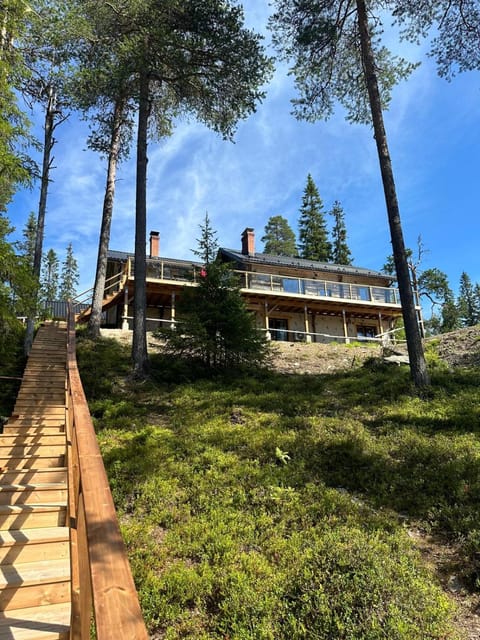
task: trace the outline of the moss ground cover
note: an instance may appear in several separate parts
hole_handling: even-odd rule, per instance
[[[150,381],[140,385],[127,382],[128,352],[116,343],[81,341],[78,350],[81,370],[148,625],[160,637],[168,639],[292,640],[301,639],[434,639],[457,638],[451,623],[452,607],[414,549],[406,531],[408,522],[463,543],[467,559],[465,568],[475,589],[480,533],[478,510],[480,494],[480,394],[477,370],[446,371],[438,364],[433,370],[433,387],[427,398],[418,398],[412,391],[406,369],[366,365],[347,373],[320,376],[280,375],[273,372],[194,379],[189,371],[158,358]]]

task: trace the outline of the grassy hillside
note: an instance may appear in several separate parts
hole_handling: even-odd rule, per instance
[[[415,547],[417,535],[435,534],[436,539],[461,548],[454,574],[462,589],[478,589],[480,465],[478,369],[447,369],[431,350],[433,386],[428,398],[418,398],[411,389],[407,368],[381,365],[375,359],[353,365],[349,370],[331,374],[283,374],[273,371],[256,375],[195,379],[192,372],[156,359],[152,381],[137,386],[127,381],[129,349],[109,339],[96,344],[83,340],[79,346],[79,362],[133,566],[143,608],[153,638],[207,640],[385,639],[455,639],[462,625],[452,621],[453,605]]]

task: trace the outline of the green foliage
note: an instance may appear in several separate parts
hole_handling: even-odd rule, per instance
[[[451,626],[452,607],[422,563],[404,530],[412,524],[462,544],[466,559],[460,575],[465,584],[474,584],[475,560],[479,547],[478,504],[480,497],[479,394],[477,370],[450,370],[435,364],[435,343],[426,354],[433,367],[431,394],[422,399],[413,393],[406,369],[399,367],[361,367],[342,374],[320,376],[263,374],[127,386],[122,378],[115,380],[115,371],[128,367],[128,353],[116,350],[99,358],[109,364],[103,376],[97,359],[95,378],[111,382],[91,405],[149,629],[171,639],[190,638],[305,639],[314,637],[364,640],[390,638],[409,640],[457,638]],[[105,351],[114,344],[102,342]],[[91,355],[99,353],[91,344]]]
[[[72,242],[67,247],[65,260],[62,264],[62,268],[60,288],[60,298],[63,300],[73,299],[76,294],[76,286],[78,285],[79,279],[78,263],[74,256],[73,251]]]
[[[322,0],[313,3],[306,0],[274,0],[275,11],[270,20],[273,41],[282,58],[293,63],[291,70],[300,97],[293,100],[294,113],[298,118],[311,121],[330,118],[337,103],[345,108],[348,121],[370,123],[371,117],[358,34],[357,12],[348,1],[338,3]],[[381,43],[381,12],[384,4],[377,2],[368,4],[370,12],[375,12],[372,40],[383,110],[388,108],[393,87],[416,67],[398,56],[393,56]]]
[[[280,215],[270,217],[264,229],[265,233],[261,240],[264,244],[264,252],[270,255],[295,256],[297,252],[295,235],[289,224],[287,219]]]
[[[53,249],[49,249],[43,259],[42,270],[40,282],[39,300],[41,308],[48,313],[48,304],[58,299],[59,269],[59,259],[56,253]]]
[[[23,349],[24,327],[18,322],[10,326],[7,332],[3,334],[0,340],[0,376],[5,376],[6,379],[0,379],[0,424],[3,418],[8,418],[14,409],[15,399],[20,387],[21,380],[13,378],[21,378],[25,363],[25,359]]]
[[[271,73],[271,61],[265,56],[261,43],[261,37],[243,26],[243,12],[241,8],[219,0],[178,2],[171,0],[168,2],[116,2],[107,3],[88,2],[83,4],[84,19],[96,37],[86,36],[81,54],[81,73],[84,73],[85,107],[101,107],[103,102],[111,102],[123,95],[127,103],[126,121],[131,113],[132,103],[138,102],[138,85],[140,73],[146,74],[150,81],[150,97],[152,101],[152,134],[166,135],[176,115],[188,113],[228,138],[232,135],[237,121],[255,110],[255,102],[265,95],[259,87]],[[95,89],[91,92],[91,80]]]
[[[207,212],[205,215],[204,223],[200,226],[201,236],[197,241],[198,248],[192,252],[199,257],[206,266],[215,260],[218,249],[217,232],[212,228],[209,217]]]
[[[267,355],[267,343],[264,333],[256,329],[254,316],[247,309],[239,290],[238,282],[228,266],[217,263],[207,263],[200,277],[197,287],[185,287],[178,304],[177,315],[180,322],[175,331],[168,330],[159,332],[166,341],[166,352],[172,356],[199,361],[208,368],[256,367],[264,363]]]
[[[87,395],[91,400],[101,397],[110,397],[114,390],[117,377],[126,374],[128,370],[128,366],[125,362],[128,352],[127,348],[121,345],[116,340],[101,339],[94,341],[87,338],[83,333],[79,333],[77,341],[77,359],[82,371],[82,382]]]
[[[332,237],[333,241],[332,246],[332,260],[335,264],[348,265],[352,265],[352,257],[351,252],[347,243],[347,232],[345,224],[345,218],[343,209],[341,204],[336,200],[330,213],[334,219],[334,225],[332,231]]]
[[[2,3],[0,34],[0,164],[1,168],[0,177],[0,214],[4,213],[16,189],[20,185],[26,186],[31,182],[31,161],[25,154],[25,147],[30,140],[28,132],[29,122],[19,107],[16,92],[27,72],[20,56],[14,45],[16,40],[24,31],[25,15],[28,10],[26,3],[20,0],[10,0]]]
[[[461,326],[473,326],[480,322],[480,299],[478,287],[475,288],[468,274],[464,272],[461,274],[460,283],[459,294],[457,302],[458,313],[460,320]]]
[[[308,174],[307,181],[302,200],[302,205],[300,209],[299,228],[299,244],[300,256],[305,259],[316,260],[323,262],[329,262],[332,257],[332,246],[328,239],[328,234],[325,217],[323,213],[323,203],[321,199],[317,188],[310,174]]]
[[[8,348],[9,341],[16,336],[19,330],[19,323],[17,316],[26,314],[32,311],[32,299],[36,287],[28,264],[24,257],[17,255],[14,246],[8,241],[8,237],[12,230],[7,219],[0,214],[0,354],[3,349]]]
[[[436,60],[439,75],[450,80],[456,73],[480,68],[480,54],[478,46],[478,39],[480,28],[480,12],[476,0],[440,0],[434,3],[409,0],[394,3],[394,15],[403,29],[402,36],[414,42],[432,33],[429,55]]]

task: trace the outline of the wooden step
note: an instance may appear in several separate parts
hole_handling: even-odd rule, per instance
[[[0,485],[0,504],[8,505],[58,503],[67,501],[67,486],[63,483],[47,483],[43,484],[36,484],[22,485],[18,484],[10,485]]]
[[[22,399],[15,402],[14,412],[20,414],[28,414],[33,417],[37,416],[42,417],[42,415],[60,415],[65,412],[65,402],[51,401],[38,401],[26,399]]]
[[[19,609],[2,613],[0,613],[0,639],[11,640],[68,640],[71,610],[69,603],[62,603],[53,605],[31,608]]]
[[[65,453],[66,443],[65,441],[61,444],[44,445],[40,443],[35,443],[24,445],[5,445],[4,446],[0,438],[0,458],[11,457],[30,456],[34,455],[39,456],[45,455],[50,456],[57,456]]]
[[[53,483],[66,483],[67,479],[67,467],[58,467],[56,468],[35,468],[24,470],[11,469],[0,472],[0,482],[3,484],[10,484]]]
[[[0,570],[0,607],[2,611],[68,602],[70,598],[70,564],[68,559],[60,559],[27,563],[21,563],[14,566],[10,565],[1,565]]]
[[[0,532],[0,562],[3,564],[29,563],[39,561],[47,561],[53,559],[65,559],[69,557],[69,531],[68,527],[45,527],[43,528],[6,531]]]
[[[17,446],[40,445],[44,446],[57,445],[61,445],[65,446],[66,442],[66,436],[63,434],[44,434],[41,433],[37,434],[4,434],[0,435],[0,446]]]
[[[48,456],[44,455],[29,455],[31,456],[13,457],[9,456],[5,457],[0,457],[0,469],[4,470],[21,469],[26,469],[60,467],[65,466],[65,455],[52,455]]]
[[[65,504],[47,504],[43,505],[0,505],[0,530],[19,530],[23,528],[37,528],[65,526],[66,522],[66,508]]]
[[[65,400],[65,391],[64,387],[56,388],[50,388],[41,389],[25,388],[22,384],[22,388],[17,395],[17,400],[27,400],[41,402],[47,401],[64,404]]]
[[[65,432],[65,420],[56,422],[59,424],[54,424],[50,423],[48,426],[40,425],[36,423],[30,425],[25,423],[20,424],[14,423],[7,423],[3,428],[3,434],[6,435],[35,435],[40,433],[45,435],[64,434]]]

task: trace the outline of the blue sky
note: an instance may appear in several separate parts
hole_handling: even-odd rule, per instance
[[[375,145],[371,127],[346,123],[340,110],[327,122],[308,123],[296,121],[290,113],[295,90],[284,65],[280,65],[267,89],[267,96],[254,115],[239,124],[234,143],[225,141],[195,121],[179,122],[171,138],[149,146],[148,201],[148,228],[160,231],[162,256],[192,259],[202,221],[207,211],[222,247],[240,248],[240,234],[246,226],[255,228],[257,252],[262,250],[261,238],[269,216],[284,215],[297,233],[298,213],[308,172],[313,177],[327,212],[338,199],[345,212],[349,243],[356,266],[380,270],[391,250],[386,211]],[[480,267],[478,258],[480,167],[480,72],[461,73],[451,83],[437,77],[433,64],[418,47],[402,45],[410,60],[422,60],[422,64],[409,79],[395,88],[390,109],[385,116],[406,244],[414,248],[420,235],[426,250],[422,267],[437,267],[445,271],[456,290],[461,272],[466,271],[474,282],[480,282]],[[81,275],[80,291],[93,285],[106,167],[104,160],[86,148],[88,125],[72,114],[69,120],[57,129],[54,167],[48,203],[44,249],[53,248],[63,261],[67,244],[72,242]],[[119,250],[134,251],[135,172],[133,155],[119,169],[110,248]],[[17,193],[7,213],[16,230],[11,239],[19,238],[30,211],[37,211],[38,187]],[[264,32],[269,11],[267,2],[250,1],[244,4],[247,24]]]

